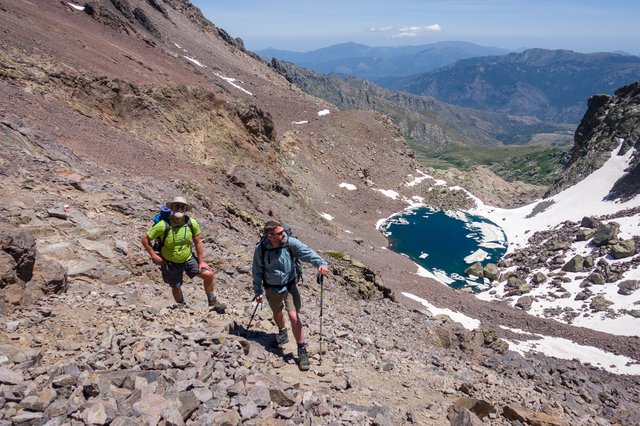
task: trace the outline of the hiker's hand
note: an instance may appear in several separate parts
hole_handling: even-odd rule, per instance
[[[323,275],[323,276],[327,276],[330,272],[330,271],[325,265],[321,265],[318,269],[319,273]]]
[[[165,261],[162,257],[155,253],[151,256],[153,262],[158,265],[162,265],[166,262]]]
[[[199,263],[199,270],[201,273],[208,270],[213,272],[213,270],[205,261]]]
[[[263,297],[264,299],[263,295],[258,295],[255,297],[255,301],[258,303],[262,303],[263,301]]]

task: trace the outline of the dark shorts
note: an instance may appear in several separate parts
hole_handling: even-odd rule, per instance
[[[288,291],[278,293],[271,288],[265,286],[265,291],[267,300],[273,313],[281,312],[284,308],[287,312],[293,311],[300,312],[301,308],[301,298],[296,284],[288,285]]]
[[[192,256],[187,262],[179,264],[166,261],[164,265],[161,265],[161,269],[163,281],[168,284],[172,288],[180,288],[183,283],[183,273],[186,273],[189,278],[193,278],[200,273],[199,268],[199,263],[196,257]]]

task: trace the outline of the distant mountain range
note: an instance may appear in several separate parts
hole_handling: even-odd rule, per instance
[[[254,52],[269,61],[272,57],[324,74],[345,77],[355,77],[371,81],[384,88],[433,97],[447,103],[482,110],[521,116],[530,116],[548,122],[577,124],[587,109],[586,99],[596,93],[613,94],[617,88],[640,80],[640,57],[621,52],[585,54],[567,50],[530,49],[517,53],[493,47],[481,46],[465,42],[442,42],[418,46],[375,47],[354,43],[343,43],[307,52],[294,52],[269,49]]]
[[[391,76],[408,76],[431,71],[444,66],[450,65],[461,59],[483,56],[491,56],[508,54],[509,50],[493,47],[481,46],[466,42],[440,42],[431,44],[412,46],[382,47],[373,47],[356,43],[350,42],[335,45],[307,52],[296,52],[272,49],[265,49],[254,52],[269,61],[273,57],[325,74],[357,77],[370,80]]]
[[[531,143],[538,135],[545,134],[550,145],[563,145],[570,143],[573,127],[565,125],[555,125],[530,117],[519,117],[505,114],[473,109],[447,104],[429,96],[420,96],[381,88],[369,81],[353,77],[345,78],[324,75],[288,62],[272,59],[269,65],[291,82],[307,93],[324,99],[343,109],[375,110],[391,117],[400,128],[406,139],[420,145],[436,149],[441,149],[453,146],[490,146],[526,144]]]
[[[379,79],[375,82],[382,87],[398,90],[420,95],[432,96],[444,102],[467,107],[522,116],[533,116],[541,120],[577,124],[587,109],[586,99],[596,93],[613,94],[617,88],[640,80],[640,57],[613,53],[599,53],[585,54],[564,50],[529,49],[521,53],[512,53],[500,56],[470,58],[461,60],[452,65],[430,72],[408,77]]]

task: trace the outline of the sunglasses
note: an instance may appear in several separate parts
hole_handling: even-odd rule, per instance
[[[268,234],[268,236],[273,237],[281,237],[285,235],[285,231],[284,230],[278,233],[272,233]]]

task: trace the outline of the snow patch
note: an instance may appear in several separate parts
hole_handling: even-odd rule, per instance
[[[480,321],[467,316],[461,313],[453,311],[448,309],[444,309],[438,308],[431,304],[427,301],[410,293],[403,292],[402,295],[408,298],[418,302],[424,306],[434,315],[445,315],[449,316],[452,320],[459,323],[468,330],[472,330],[477,329],[480,325]]]
[[[330,111],[327,109],[323,110],[317,112],[318,116],[324,116],[330,114]]]
[[[206,65],[204,65],[197,60],[193,58],[183,55],[183,57],[196,65],[201,67],[206,68]]]
[[[334,218],[330,214],[326,213],[321,213],[321,216],[325,219],[329,221],[332,221]]]
[[[226,77],[222,75],[215,72],[213,74],[225,81],[227,82],[234,87],[246,93],[251,96],[253,96],[253,94],[239,85],[234,82],[239,81],[234,78]],[[241,80],[240,83],[244,83]]]
[[[72,7],[72,8],[76,10],[83,11],[85,10],[85,6],[83,6],[69,2],[67,4]]]
[[[344,188],[350,191],[353,191],[357,189],[355,185],[347,183],[341,183],[340,182],[339,187]]]
[[[530,336],[535,339],[529,340],[515,341],[504,339],[509,345],[510,349],[518,352],[523,355],[529,351],[545,353],[545,355],[561,359],[576,359],[581,362],[590,364],[615,374],[619,374],[640,375],[640,365],[634,360],[625,356],[617,355],[604,351],[598,348],[578,344],[572,341],[563,338],[551,337],[528,333],[521,330],[507,328],[502,326],[501,328],[509,330],[513,332]]]
[[[400,194],[395,191],[391,190],[375,189],[373,190],[381,193],[389,198],[396,200],[399,198],[400,198]]]

